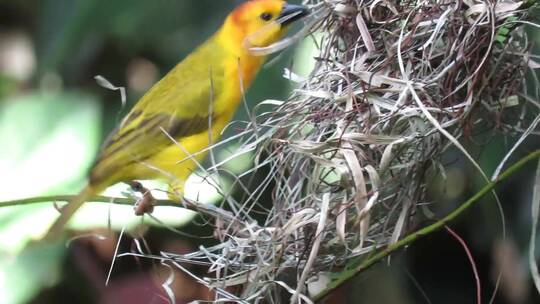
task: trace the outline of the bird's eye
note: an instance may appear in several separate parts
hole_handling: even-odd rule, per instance
[[[272,18],[273,17],[271,13],[270,13],[264,12],[266,13],[262,13],[260,16],[261,19],[265,21],[270,21]]]

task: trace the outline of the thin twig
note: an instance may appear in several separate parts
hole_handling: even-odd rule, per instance
[[[445,229],[458,241],[465,251],[472,268],[474,277],[475,278],[476,288],[476,302],[477,304],[481,304],[482,303],[481,298],[481,283],[480,279],[474,258],[465,241],[455,232],[448,226],[444,225]]]
[[[0,208],[4,207],[28,205],[40,203],[61,202],[68,202],[72,200],[77,196],[75,195],[54,195],[52,196],[43,196],[12,200],[0,202]],[[113,204],[133,206],[135,201],[133,198],[116,197],[106,196],[94,196],[88,202],[109,203],[113,202]],[[156,206],[178,207],[195,211],[198,209],[190,205],[185,206],[176,201],[170,200],[156,200]]]

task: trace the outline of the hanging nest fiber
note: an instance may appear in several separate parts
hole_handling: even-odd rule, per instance
[[[355,257],[364,256],[398,241],[413,230],[412,221],[420,216],[419,206],[427,203],[426,186],[428,174],[445,173],[441,156],[449,148],[456,149],[477,168],[486,181],[492,179],[483,173],[462,143],[479,132],[494,132],[524,138],[533,132],[540,119],[538,97],[525,96],[525,73],[540,66],[530,52],[531,46],[524,29],[532,2],[522,1],[439,0],[425,1],[355,0],[313,0],[304,2],[314,11],[306,24],[317,47],[314,69],[306,79],[288,72],[288,78],[301,82],[287,101],[267,101],[258,106],[242,133],[243,147],[235,154],[253,153],[256,166],[249,172],[264,171],[266,176],[240,202],[226,195],[222,207],[207,207],[201,211],[216,219],[215,235],[222,241],[219,245],[183,255],[164,253],[162,257],[169,259],[186,272],[185,263],[209,265],[209,274],[198,281],[216,290],[217,299],[243,303],[264,302],[271,303],[288,302],[310,302],[329,279],[328,272],[339,272]],[[271,195],[271,209],[260,206],[260,200]],[[238,176],[236,188],[249,189]]]

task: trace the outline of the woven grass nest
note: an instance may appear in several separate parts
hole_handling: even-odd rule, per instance
[[[314,11],[305,23],[318,47],[315,68],[286,101],[266,101],[256,108],[241,137],[243,145],[237,154],[254,153],[255,166],[250,172],[266,169],[266,177],[239,202],[226,195],[222,206],[206,207],[202,211],[216,220],[215,236],[221,241],[219,245],[186,254],[162,253],[162,259],[168,259],[185,272],[188,264],[209,265],[209,274],[196,280],[216,290],[217,300],[243,303],[266,302],[310,303],[327,281],[329,272],[338,272],[353,258],[365,255],[394,243],[411,232],[411,221],[422,213],[415,210],[426,201],[427,171],[445,174],[441,155],[451,147],[459,151],[488,179],[461,143],[462,139],[471,138],[479,130],[522,136],[521,140],[533,132],[540,118],[538,98],[525,96],[525,75],[528,69],[539,68],[530,52],[531,47],[524,30],[532,2],[522,1],[438,0],[422,1],[372,0],[311,0],[303,2]],[[270,195],[273,204],[270,210],[258,205],[260,198]],[[255,221],[260,215],[262,209],[265,220]],[[245,187],[238,176],[238,188]]]

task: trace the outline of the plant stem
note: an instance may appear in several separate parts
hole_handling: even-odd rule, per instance
[[[328,285],[325,289],[313,297],[313,300],[317,302],[320,301],[332,292],[353,278],[361,272],[372,266],[386,257],[395,251],[409,245],[419,238],[427,235],[439,230],[449,222],[455,219],[494,188],[497,184],[518,171],[524,167],[527,163],[540,157],[540,150],[536,150],[515,163],[502,173],[497,179],[486,184],[483,188],[452,212],[440,220],[413,233],[364,260],[359,266],[343,271],[332,281]]]
[[[156,200],[154,206],[164,206],[181,208],[197,212],[214,217],[218,217],[226,223],[231,223],[237,225],[241,225],[241,223],[234,214],[217,206],[210,204],[205,204],[183,198],[182,201],[166,200]],[[58,195],[56,196],[48,196],[36,197],[0,202],[0,208],[12,206],[20,206],[40,203],[57,202],[70,202],[76,195]],[[123,205],[134,206],[136,199],[134,198],[127,198],[103,196],[96,196],[91,198],[88,202],[109,203]]]
[[[75,195],[58,195],[56,196],[48,196],[34,197],[22,199],[7,201],[0,202],[0,207],[19,206],[39,203],[56,202],[68,202],[75,198]],[[106,196],[95,196],[90,199],[89,202],[110,203],[122,205],[128,205],[133,206],[135,199],[131,198],[112,197]],[[183,205],[171,200],[156,200],[156,206],[162,206],[185,207]]]

